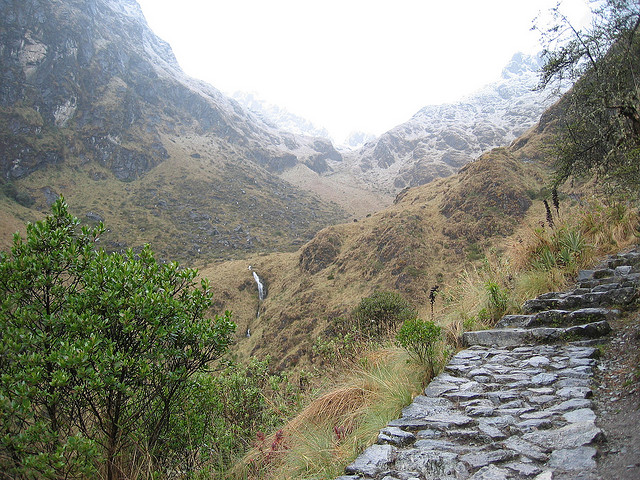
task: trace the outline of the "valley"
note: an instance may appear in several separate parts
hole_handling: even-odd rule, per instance
[[[638,109],[623,109],[602,144],[628,147],[624,154],[598,157],[621,162],[609,171],[562,167],[561,135],[574,134],[577,82],[563,97],[534,88],[540,80],[541,59],[516,53],[496,81],[454,104],[417,106],[414,116],[375,139],[363,135],[357,149],[333,144],[324,131],[277,108],[257,105],[253,98],[238,93],[235,100],[183,72],[169,45],[153,33],[136,0],[0,0],[0,215],[1,359],[0,406],[0,463],[21,478],[103,478],[114,480],[198,476],[224,479],[333,478],[377,437],[380,428],[399,414],[463,345],[463,332],[490,330],[500,318],[520,317],[523,300],[565,288],[603,255],[627,248],[639,238],[637,198],[602,180],[610,173],[636,172]],[[407,323],[393,310],[386,319],[357,317],[363,302],[387,295],[410,312],[411,320],[431,331],[422,360],[395,335]],[[564,347],[526,350],[526,354],[550,355],[556,363],[564,361]],[[637,366],[627,357],[624,374],[637,384]],[[577,115],[593,128],[593,118],[614,118],[606,100],[605,116]],[[121,419],[111,415],[115,397],[123,401]],[[632,312],[615,321],[638,323]],[[636,282],[627,307],[636,306]],[[637,177],[624,178],[637,193]],[[624,271],[635,279],[637,262]],[[602,383],[622,382],[601,373]],[[15,231],[28,241],[13,240]]]
[[[237,354],[242,358],[271,354],[279,369],[314,363],[313,344],[331,324],[350,312],[360,299],[377,290],[394,290],[413,300],[425,317],[429,288],[451,282],[482,249],[502,248],[523,221],[549,179],[539,144],[544,143],[552,114],[536,128],[530,128],[552,99],[545,93],[533,91],[539,59],[516,54],[497,82],[457,104],[425,107],[407,122],[356,150],[337,151],[328,139],[295,134],[277,128],[277,119],[245,109],[210,86],[183,74],[168,45],[150,31],[136,2],[97,0],[98,10],[72,0],[65,0],[66,17],[51,9],[50,29],[40,31],[26,7],[17,7],[5,18],[4,53],[6,88],[0,116],[2,142],[7,145],[2,156],[3,187],[0,246],[10,248],[12,233],[25,222],[37,220],[63,194],[73,214],[89,225],[102,221],[107,228],[98,243],[108,251],[138,250],[149,243],[160,259],[198,267],[215,292],[213,313],[231,310],[237,325]],[[249,264],[265,282],[270,295],[258,303]],[[79,36],[85,24],[98,18],[103,25],[87,37]],[[36,11],[43,13],[54,7],[39,2]],[[530,127],[511,148],[505,145]],[[291,129],[297,118],[285,117]],[[56,85],[53,94],[45,86]]]

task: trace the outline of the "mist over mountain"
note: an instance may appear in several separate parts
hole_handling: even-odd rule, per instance
[[[80,143],[67,154],[56,147],[20,150],[19,158],[5,158],[0,167],[3,173],[16,178],[33,171],[42,160],[37,158],[42,149],[47,152],[48,163],[61,161],[65,156],[79,154],[102,161],[122,180],[132,180],[167,157],[159,136],[163,133],[182,134],[192,131],[214,134],[229,145],[244,148],[249,159],[272,171],[279,171],[301,161],[320,171],[322,160],[331,148],[327,141],[296,138],[269,126],[209,85],[185,75],[179,66],[169,45],[154,35],[148,27],[138,4],[133,0],[105,0],[45,2],[35,0],[18,5],[14,2],[3,1],[2,37],[3,57],[1,105],[8,108],[30,108],[36,111],[40,127],[56,135],[62,128],[80,135]],[[15,114],[11,134],[33,132],[33,126]],[[139,149],[126,145],[125,140],[135,140]]]
[[[367,143],[357,153],[349,154],[340,168],[348,168],[353,175],[362,177],[370,186],[392,193],[408,186],[422,185],[434,179],[451,175],[483,152],[495,147],[508,144],[538,121],[542,112],[558,99],[547,92],[534,90],[537,84],[540,58],[517,53],[504,68],[501,78],[456,103],[426,106],[418,111],[411,119]]]
[[[264,122],[282,130],[298,135],[302,135],[326,138],[334,142],[338,150],[348,150],[359,149],[367,143],[376,139],[376,135],[360,131],[353,131],[344,139],[332,139],[327,129],[316,125],[308,119],[292,113],[286,109],[262,100],[257,94],[238,91],[231,95],[231,97],[253,113],[260,117]]]
[[[330,135],[326,128],[317,126],[309,120],[290,112],[286,109],[261,99],[257,94],[238,91],[229,96],[239,103],[257,116],[266,123],[278,129],[297,135],[316,137],[320,137],[330,139]]]
[[[375,135],[367,133],[360,131],[355,131],[350,134],[347,138],[344,145],[340,145],[343,147],[347,147],[351,149],[358,149],[362,148],[365,144],[373,141],[377,138]]]

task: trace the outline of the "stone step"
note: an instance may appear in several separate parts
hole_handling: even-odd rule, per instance
[[[615,268],[621,266],[625,266],[640,267],[640,252],[636,251],[632,251],[624,254],[615,255],[609,258],[607,265],[610,268]]]
[[[467,346],[488,346],[511,347],[532,344],[551,344],[578,340],[599,338],[609,333],[612,329],[606,320],[567,327],[505,328],[465,332],[462,337],[463,344]]]
[[[593,290],[598,287],[605,286],[610,289],[612,288],[631,287],[637,287],[640,283],[640,273],[631,273],[624,275],[617,275],[596,279],[587,277],[578,280],[577,285],[581,288]]]
[[[496,328],[510,328],[514,327],[523,328],[530,328],[543,326],[558,327],[563,327],[596,322],[605,320],[609,321],[620,316],[620,311],[604,308],[584,308],[572,311],[568,310],[548,310],[532,314],[524,315],[506,315],[496,324]]]
[[[452,480],[457,479],[480,480],[514,480],[595,478],[596,445],[603,440],[602,431],[596,426],[591,395],[596,348],[571,345],[531,345],[512,348],[491,348],[475,346],[457,353],[451,360],[445,372],[439,374],[411,404],[403,409],[401,417],[392,421],[380,431],[377,444],[371,446],[345,469],[345,474],[336,480]]]
[[[614,289],[607,291],[592,291],[589,293],[557,293],[542,295],[534,299],[529,300],[523,304],[522,311],[526,314],[530,314],[547,310],[559,309],[562,310],[574,310],[584,308],[594,308],[620,306],[622,307],[631,304],[637,297],[637,287],[623,287]]]

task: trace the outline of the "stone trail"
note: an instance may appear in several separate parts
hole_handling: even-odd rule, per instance
[[[636,300],[640,278],[640,249],[631,252],[610,257],[602,269],[580,271],[576,288],[572,291],[548,293],[526,302],[523,307],[524,315],[505,315],[493,330],[466,332],[462,338],[468,348],[457,353],[445,368],[411,404],[403,409],[402,416],[380,431],[377,442],[356,459],[337,480],[467,480],[552,480],[595,479],[599,443],[606,440],[597,425],[591,399],[593,370],[597,363],[597,350],[592,346],[611,330],[608,321],[620,315],[620,310]]]

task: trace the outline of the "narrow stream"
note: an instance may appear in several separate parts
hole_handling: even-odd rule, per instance
[[[259,301],[256,315],[256,319],[260,319],[260,303],[265,300],[266,294],[265,287],[262,281],[257,273],[253,270],[251,266],[249,266],[249,269],[252,273],[254,279],[257,285],[258,291],[258,297]],[[246,337],[251,337],[251,329],[247,327]]]
[[[254,271],[252,271],[253,275],[254,278],[257,284],[258,290],[258,297],[260,301],[263,301],[265,297],[264,292],[264,286],[260,279],[259,275]]]

